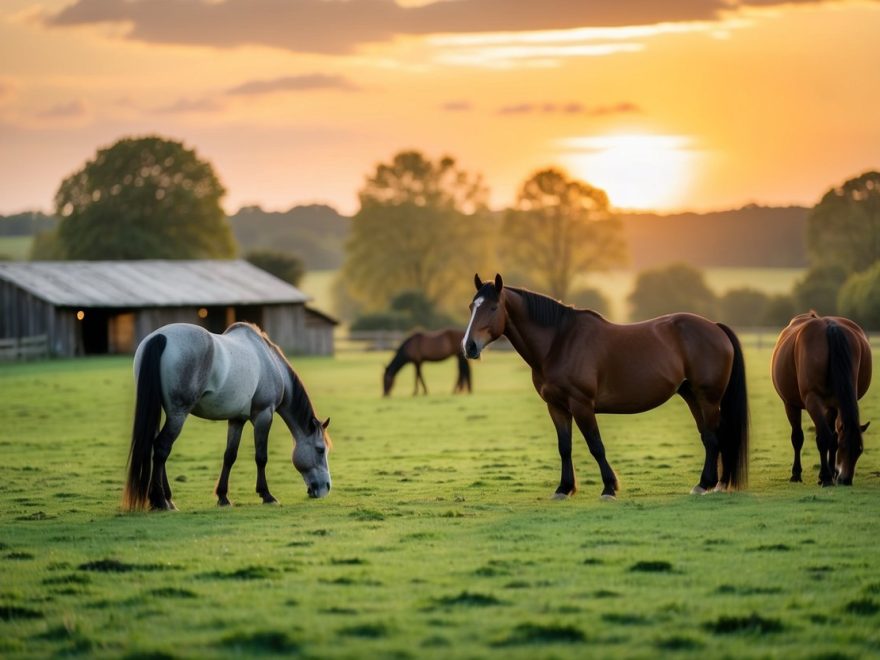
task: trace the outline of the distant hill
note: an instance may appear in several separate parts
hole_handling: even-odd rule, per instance
[[[269,212],[255,206],[244,207],[228,219],[243,254],[256,248],[290,252],[302,258],[307,270],[339,268],[344,260],[344,246],[350,227],[350,218],[339,214],[335,209],[325,205],[296,206],[285,212]]]
[[[674,262],[685,262],[700,267],[806,267],[805,229],[809,207],[766,207],[750,205],[740,209],[702,214],[686,213],[672,215],[642,214],[626,214],[621,216],[631,258],[630,265],[635,270],[665,265]]]

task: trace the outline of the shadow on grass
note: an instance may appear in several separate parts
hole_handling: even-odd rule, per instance
[[[528,645],[538,645],[556,643],[576,644],[586,642],[587,638],[583,631],[573,626],[565,625],[550,625],[530,623],[524,623],[516,626],[507,637],[492,644],[498,647]]]

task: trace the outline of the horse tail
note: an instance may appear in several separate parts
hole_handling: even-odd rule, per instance
[[[469,393],[472,392],[471,371],[469,362],[461,350],[456,353],[456,355],[458,362],[458,367],[459,371],[458,380],[456,388],[457,391],[464,391],[465,387]]]
[[[724,324],[717,323],[729,338],[734,350],[734,356],[731,374],[724,394],[721,401],[721,420],[718,431],[724,481],[732,488],[746,487],[748,480],[749,439],[749,414],[744,357],[740,342],[733,330]]]
[[[852,347],[843,329],[834,320],[828,320],[826,327],[826,336],[828,344],[829,356],[828,372],[830,388],[838,404],[838,414],[844,430],[844,440],[851,455],[857,456],[860,444],[860,420],[853,371]]]
[[[160,368],[160,359],[168,341],[164,335],[158,333],[148,340],[142,353],[136,388],[136,402],[128,464],[128,475],[123,496],[122,505],[125,510],[137,510],[145,508],[151,476],[151,460],[153,444],[158,432],[161,419],[162,403]]]

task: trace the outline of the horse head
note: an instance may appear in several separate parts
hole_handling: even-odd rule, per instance
[[[389,396],[394,382],[394,378],[395,374],[391,371],[391,364],[384,367],[382,380],[383,388],[383,396]]]
[[[316,418],[312,418],[301,437],[295,438],[295,444],[292,456],[293,465],[300,472],[307,487],[307,495],[312,498],[323,498],[329,493],[331,486],[331,480],[327,458],[328,451],[332,446],[332,442],[326,430],[331,419],[321,422]]]
[[[500,274],[496,274],[494,282],[483,282],[476,273],[474,279],[476,293],[470,305],[471,317],[462,341],[462,347],[466,356],[471,359],[478,358],[483,348],[503,334],[506,320],[506,312],[501,302],[501,295],[503,288],[503,282]]]
[[[838,485],[852,485],[856,463],[863,450],[863,442],[862,435],[868,428],[870,422],[858,426],[856,437],[848,438],[846,434],[851,432],[845,428],[838,414],[835,425],[835,429],[838,442],[836,457],[836,475],[835,480]]]

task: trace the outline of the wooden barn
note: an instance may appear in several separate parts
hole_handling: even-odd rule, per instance
[[[140,340],[156,328],[172,322],[194,323],[218,333],[235,321],[247,321],[259,325],[283,349],[291,353],[332,356],[334,319],[305,305],[311,299],[297,288],[242,260],[138,260],[117,261],[0,262],[0,340],[45,336],[48,342],[48,353],[54,357],[114,353],[133,353]]]

